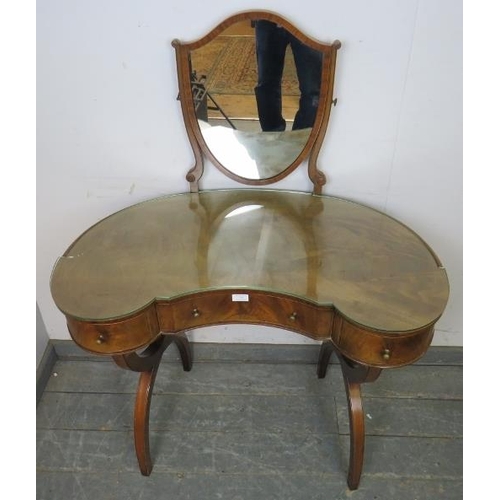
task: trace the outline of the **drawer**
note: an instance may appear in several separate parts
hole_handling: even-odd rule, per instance
[[[434,330],[433,325],[417,330],[409,332],[395,332],[387,333],[365,329],[357,325],[352,324],[338,315],[335,323],[332,335],[332,341],[342,353],[351,359],[366,365],[385,368],[401,366],[415,362],[426,352],[432,340]]]
[[[258,324],[278,327],[298,332],[318,340],[329,338],[333,316],[333,308],[321,307],[309,302],[283,295],[259,291],[239,290],[232,290],[204,292],[166,302],[157,303],[157,313],[161,330],[176,332],[204,326],[220,324]]]
[[[145,346],[151,342],[156,338],[160,331],[154,306],[150,306],[145,310],[128,318],[105,322],[85,322],[67,316],[67,323],[69,331],[74,341],[82,348],[93,353],[102,354],[118,354],[133,351]]]

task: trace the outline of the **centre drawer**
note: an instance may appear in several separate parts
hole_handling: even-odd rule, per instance
[[[240,323],[269,325],[299,332],[312,338],[320,340],[329,338],[333,316],[333,308],[323,307],[289,296],[260,291],[238,290],[204,292],[164,302],[158,302],[156,306],[161,331],[176,332],[206,326],[218,324],[231,324]]]

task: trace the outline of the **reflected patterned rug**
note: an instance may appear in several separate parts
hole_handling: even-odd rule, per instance
[[[207,90],[213,94],[254,95],[254,90],[257,80],[257,72],[255,50],[255,38],[250,36],[220,36],[204,47],[196,50],[192,55],[192,65],[198,76],[206,75],[207,79],[206,84]],[[289,48],[286,55],[282,86],[282,92],[284,96],[299,96],[299,91],[294,62]]]

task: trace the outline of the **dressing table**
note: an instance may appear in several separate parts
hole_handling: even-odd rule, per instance
[[[360,385],[375,381],[383,370],[411,364],[424,354],[432,341],[434,327],[444,310],[448,299],[448,275],[434,252],[415,232],[391,217],[360,204],[321,194],[326,178],[315,164],[326,130],[332,102],[336,55],[341,43],[323,44],[306,36],[284,18],[266,11],[253,11],[233,15],[200,40],[190,43],[173,42],[176,54],[182,111],[196,163],[187,174],[190,192],[162,197],[134,205],[107,217],[83,233],[56,262],[51,278],[52,297],[66,319],[71,338],[86,351],[111,357],[119,367],[140,372],[134,415],[134,439],[141,474],[150,475],[153,466],[149,450],[149,411],[155,378],[164,351],[172,342],[178,346],[185,371],[192,369],[193,353],[186,332],[203,326],[240,323],[279,327],[320,341],[317,370],[318,377],[324,377],[333,352],[340,359],[347,397],[350,422],[349,488],[356,489],[360,483],[364,450],[364,419]],[[321,88],[313,127],[297,131],[267,132],[240,130],[222,134],[229,149],[234,139],[254,161],[241,157],[251,166],[243,170],[239,161],[222,158],[206,130],[220,126],[214,117],[201,124],[193,100],[193,76],[204,50],[216,60],[225,41],[240,25],[247,31],[260,19],[274,23],[321,55]],[[244,187],[222,190],[200,190],[205,158]],[[307,159],[311,192],[282,191],[267,187],[290,174]],[[273,159],[260,160],[248,145],[265,142],[278,151]],[[288,148],[301,143],[291,156]],[[249,120],[258,125],[255,115]]]

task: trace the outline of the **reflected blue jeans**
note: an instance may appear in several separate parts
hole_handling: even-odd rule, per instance
[[[295,64],[300,92],[299,108],[295,116],[292,128],[293,130],[312,127],[314,123],[318,106],[321,80],[322,60],[322,54],[304,44],[285,29],[269,21],[261,20],[255,22],[256,53],[257,61],[258,80],[255,93],[260,124],[263,131],[283,131],[287,127],[282,114],[282,80],[286,48],[290,44]]]

